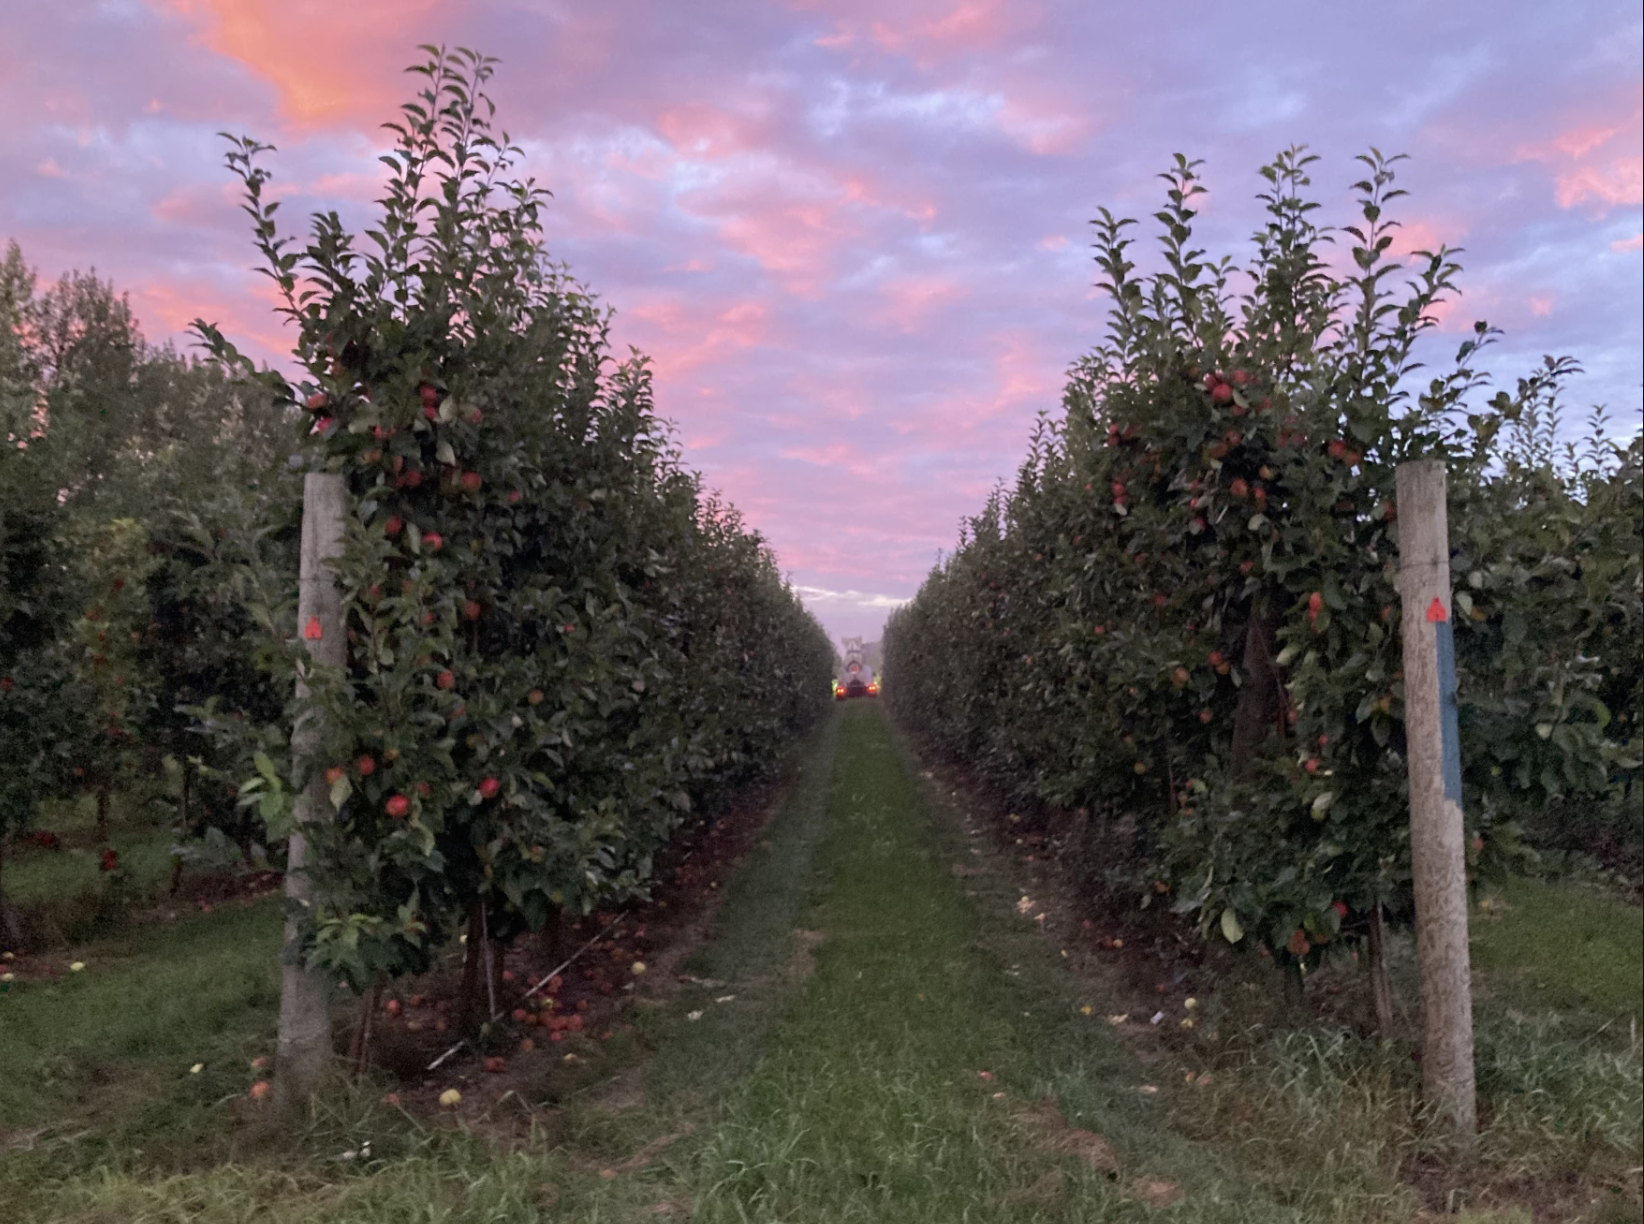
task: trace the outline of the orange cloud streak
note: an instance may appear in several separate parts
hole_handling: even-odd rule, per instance
[[[198,27],[197,40],[225,57],[237,61],[276,87],[282,117],[299,128],[382,119],[404,94],[401,79],[406,47],[428,39],[429,20],[448,0],[200,0],[150,0],[158,8],[193,19]]]

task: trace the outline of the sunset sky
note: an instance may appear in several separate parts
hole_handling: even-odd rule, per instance
[[[380,182],[377,161],[419,43],[467,45],[498,57],[498,115],[554,198],[546,215],[549,249],[616,309],[615,340],[653,355],[661,413],[676,423],[687,461],[745,511],[831,632],[876,635],[889,607],[911,595],[960,522],[1021,461],[1036,414],[1057,409],[1065,366],[1098,340],[1106,307],[1092,287],[1089,220],[1100,206],[1143,217],[1159,202],[1157,174],[1177,151],[1206,160],[1205,245],[1242,261],[1259,214],[1257,168],[1281,147],[1303,143],[1322,156],[1313,179],[1328,222],[1348,223],[1357,151],[1406,152],[1403,247],[1463,246],[1463,298],[1443,326],[1456,334],[1483,317],[1507,331],[1491,366],[1508,383],[1546,352],[1582,359],[1574,406],[1608,403],[1620,434],[1639,429],[1641,396],[1641,103],[1644,30],[1634,4],[1614,2],[1154,3],[950,0],[0,0],[0,243],[13,237],[44,277],[92,267],[128,293],[148,338],[183,342],[188,320],[203,314],[260,357],[277,361],[289,344],[273,317],[216,133],[224,129],[265,139],[288,225],[323,207],[363,222]],[[1451,357],[1452,333],[1428,355]]]

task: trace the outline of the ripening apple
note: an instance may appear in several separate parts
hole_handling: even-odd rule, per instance
[[[396,819],[404,819],[408,814],[411,806],[409,798],[402,794],[394,794],[385,802],[385,810],[390,817]]]
[[[421,485],[423,478],[423,473],[418,469],[413,469],[404,473],[403,482],[406,487],[414,489]]]
[[[528,703],[533,706],[540,705],[545,698],[544,692],[538,688],[530,691],[527,698]]]
[[[368,777],[375,773],[376,767],[376,762],[371,755],[367,754],[358,758],[357,765],[358,770],[362,777]]]
[[[325,392],[316,392],[306,397],[305,406],[309,411],[316,412],[323,411],[328,405],[328,398]]]
[[[493,799],[500,792],[500,782],[496,777],[488,776],[481,781],[478,787],[479,792],[484,799]]]
[[[460,479],[461,487],[468,493],[477,493],[481,489],[483,482],[481,475],[476,472],[464,472]]]
[[[1205,708],[1200,711],[1199,718],[1202,724],[1207,724],[1212,721],[1213,715],[1211,709]]]
[[[449,670],[443,670],[436,676],[436,684],[437,688],[447,691],[451,690],[454,686],[455,680],[454,673]]]
[[[325,772],[325,779],[328,785],[334,785],[339,782],[346,776],[346,772],[342,766],[334,766],[329,768]]]
[[[1233,388],[1229,383],[1219,382],[1211,390],[1211,397],[1214,402],[1220,404],[1226,404],[1232,400],[1234,393]]]
[[[482,611],[481,606],[477,601],[472,600],[468,600],[464,602],[463,613],[466,619],[473,620],[479,620]]]
[[[384,525],[385,534],[391,537],[397,536],[403,528],[403,521],[399,516],[395,515],[388,518]]]
[[[397,1017],[401,1015],[404,1007],[398,998],[390,998],[384,1005],[385,1012],[391,1017]]]
[[[443,545],[443,538],[438,532],[428,532],[423,535],[423,544],[431,551],[438,551]]]
[[[1310,757],[1305,761],[1303,766],[1306,772],[1311,775],[1316,775],[1320,767],[1320,763],[1317,757]]]

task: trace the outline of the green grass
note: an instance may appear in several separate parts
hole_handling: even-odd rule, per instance
[[[0,1084],[0,1125],[22,1129],[48,1126],[56,1134],[88,1126],[114,1146],[140,1135],[145,1146],[161,1131],[190,1146],[213,1127],[211,1101],[246,1091],[249,1058],[270,1051],[278,992],[279,908],[270,900],[138,928],[43,960],[62,963],[71,955],[84,962],[85,970],[48,981],[22,981],[0,999]],[[195,1063],[205,1064],[200,1074],[189,1073]]]
[[[1215,1150],[1184,1141],[1163,1123],[1162,1097],[1140,1091],[1155,1077],[1122,1049],[1100,1017],[1081,1014],[1079,992],[1028,921],[1014,911],[1015,894],[1000,881],[972,877],[974,904],[961,894],[951,864],[972,861],[967,849],[926,807],[876,708],[852,705],[844,710],[844,742],[828,805],[828,830],[819,856],[827,890],[805,923],[824,933],[814,976],[765,1057],[729,1104],[725,1119],[694,1172],[700,1221],[1111,1221],[1174,1218],[1213,1221],[1303,1219],[1245,1185]],[[1044,1097],[1055,1097],[1068,1121],[1101,1133],[1117,1155],[1117,1169],[1101,1169],[1063,1152],[1025,1115]],[[1180,1205],[1157,1210],[1143,1203],[1148,1181],[1172,1183],[1187,1195]]]
[[[79,1224],[586,1222],[621,1224],[688,1218],[699,1224],[1204,1221],[1208,1224],[1392,1224],[1417,1218],[1408,1173],[1435,1157],[1420,1129],[1419,1072],[1406,1044],[1378,1045],[1344,1028],[1241,1022],[1238,1006],[1210,1003],[1223,1035],[1194,1033],[1142,1060],[1103,1020],[1110,1006],[1070,973],[1035,924],[1017,911],[1011,864],[914,777],[913,761],[874,706],[853,702],[835,712],[791,765],[785,801],[729,885],[709,940],[685,967],[699,980],[636,1012],[636,1031],[573,1067],[547,1061],[526,1102],[503,1100],[468,1123],[410,1117],[381,1104],[381,1082],[330,1093],[294,1133],[263,1134],[244,1098],[249,1058],[271,1047],[277,986],[278,906],[271,900],[137,926],[74,949],[86,972],[0,995],[0,1188],[0,1219]],[[1443,1183],[1499,1224],[1555,1219],[1595,1224],[1637,1218],[1641,1079],[1637,911],[1569,886],[1520,883],[1477,917],[1479,1084],[1486,1125],[1477,1162]],[[1082,1161],[1046,1099],[1073,1125],[1102,1135],[1114,1158],[1109,1168]],[[1183,1195],[1175,1206],[1147,1206],[1150,1182]],[[1184,1072],[1209,1070],[1211,1085],[1184,1084]]]
[[[1499,994],[1524,1007],[1592,1013],[1607,1018],[1639,1018],[1644,1011],[1644,922],[1638,907],[1572,882],[1551,883],[1533,879],[1512,879],[1494,888],[1472,915],[1472,952],[1475,966]]]
[[[694,986],[637,1016],[638,1041],[613,1041],[573,1068],[547,1063],[536,1089],[531,1119],[516,1105],[500,1105],[468,1131],[443,1118],[420,1122],[380,1103],[384,1084],[368,1083],[326,1095],[293,1135],[263,1134],[244,1099],[251,1057],[270,1050],[277,1002],[278,904],[271,899],[136,929],[73,951],[87,961],[84,973],[0,995],[0,1127],[0,1221],[142,1224],[341,1221],[443,1224],[457,1221],[656,1220],[655,1205],[684,1193],[681,1172],[711,1131],[722,1094],[757,1060],[764,1034],[790,1004],[801,983],[788,972],[795,953],[794,917],[812,896],[814,853],[837,739],[837,720],[830,720],[793,760],[787,797],[746,863],[733,876],[711,940],[687,966],[697,977],[725,981],[716,988]],[[645,1103],[621,1112],[605,1104],[606,1081],[617,1071],[643,1078]],[[621,1163],[649,1142],[674,1138],[654,1171],[629,1170]],[[620,1179],[599,1176],[606,1163],[625,1167]],[[711,1002],[727,990],[738,995],[735,1007]]]
[[[130,903],[148,904],[163,898],[169,884],[174,837],[165,805],[135,793],[116,793],[111,800],[108,842],[99,842],[95,835],[95,799],[89,795],[46,802],[35,827],[58,834],[62,847],[52,851],[14,843],[7,847],[3,883],[6,896],[21,912],[26,947],[44,952],[97,937],[123,925]],[[117,850],[122,867],[119,896],[110,895],[110,877],[99,869],[99,851],[105,844]],[[163,780],[151,780],[150,798],[162,788]]]

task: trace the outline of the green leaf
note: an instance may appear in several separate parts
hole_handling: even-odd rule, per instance
[[[1230,943],[1237,943],[1243,938],[1245,931],[1232,907],[1223,909],[1220,920],[1220,928],[1225,939]]]
[[[332,783],[329,789],[329,797],[333,808],[340,811],[343,805],[352,794],[352,785],[347,775],[343,774]]]

